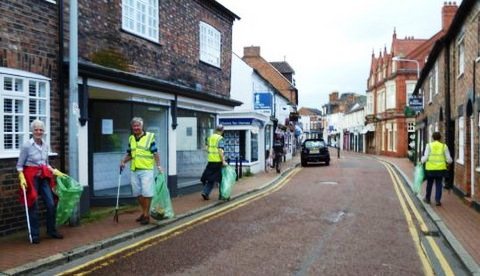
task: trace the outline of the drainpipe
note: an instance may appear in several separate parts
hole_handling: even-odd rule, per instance
[[[78,179],[78,121],[79,115],[78,96],[78,20],[78,4],[77,0],[70,0],[69,27],[69,33],[70,37],[69,46],[69,91],[68,122],[69,159],[69,175],[74,179]],[[70,225],[74,226],[79,224],[80,217],[79,212],[80,209],[79,204],[74,209],[74,211],[70,220]]]
[[[65,172],[65,119],[65,105],[64,76],[63,69],[64,47],[64,34],[63,30],[64,26],[64,19],[63,15],[64,9],[64,5],[63,0],[60,0],[58,7],[58,48],[57,68],[58,72],[58,89],[60,112],[60,121],[59,119],[60,127],[60,170]]]
[[[454,161],[455,159],[455,151],[454,153],[455,145],[455,141],[454,137],[455,133],[451,131],[451,97],[450,99],[451,85],[450,75],[449,73],[451,64],[450,63],[450,45],[446,42],[446,49],[444,57],[445,57],[445,68],[448,69],[444,71],[445,78],[444,76],[445,82],[445,140]],[[445,180],[446,187],[453,188],[454,168],[453,163],[448,170],[448,176]]]

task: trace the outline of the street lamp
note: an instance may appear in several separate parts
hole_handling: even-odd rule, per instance
[[[419,79],[420,75],[420,66],[418,61],[416,60],[410,59],[406,59],[396,56],[392,58],[392,61],[399,61],[412,62],[416,63],[417,69],[417,79]]]

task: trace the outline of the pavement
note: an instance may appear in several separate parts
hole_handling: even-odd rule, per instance
[[[115,245],[161,228],[178,220],[195,214],[210,208],[214,208],[224,203],[217,200],[218,194],[218,189],[213,190],[209,201],[202,200],[199,192],[172,198],[172,203],[176,218],[161,221],[144,226],[139,225],[134,219],[140,215],[139,209],[127,209],[120,212],[118,224],[113,222],[113,207],[111,214],[76,227],[60,226],[59,231],[66,237],[62,240],[57,240],[42,236],[40,244],[29,245],[26,232],[15,234],[0,238],[0,275],[28,275],[69,262],[84,256]],[[445,191],[442,197],[442,206],[427,205],[421,201],[422,194],[418,194],[418,199],[447,241],[472,275],[480,275],[480,213],[467,205],[463,200],[453,193],[449,193]],[[236,183],[232,192],[232,200],[243,195],[257,191],[275,183],[281,179],[291,170],[299,165],[301,159],[297,156],[283,164],[282,173],[278,174],[273,170],[256,174],[249,177],[243,177]],[[412,187],[414,166],[407,158],[397,158],[373,155],[367,156],[385,161],[393,165],[408,184]],[[351,155],[360,155],[356,153],[342,151],[340,161]],[[332,162],[338,162],[336,149],[331,151]]]

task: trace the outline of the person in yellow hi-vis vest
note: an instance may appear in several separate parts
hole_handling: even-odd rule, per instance
[[[435,196],[436,206],[441,206],[442,186],[442,182],[447,173],[447,162],[448,164],[452,163],[452,159],[448,148],[445,144],[440,142],[441,136],[440,132],[434,132],[432,135],[433,142],[427,144],[425,150],[424,155],[421,159],[421,163],[425,163],[425,174],[427,181],[426,194],[424,200],[427,204],[430,204],[430,200],[433,184],[435,181]]]
[[[206,145],[208,154],[208,163],[202,175],[201,180],[204,186],[203,190],[201,195],[204,200],[208,200],[211,192],[215,184],[218,183],[220,190],[220,185],[222,177],[221,171],[223,166],[227,165],[224,158],[224,148],[223,133],[224,129],[222,125],[218,125],[215,129],[214,133],[208,137]]]
[[[142,213],[136,220],[138,222],[143,225],[149,224],[149,213],[151,198],[153,197],[154,175],[155,163],[159,172],[163,172],[160,163],[160,159],[155,141],[155,133],[145,132],[144,127],[143,119],[139,117],[134,117],[131,121],[132,134],[129,138],[129,146],[127,152],[121,161],[120,166],[122,170],[128,161],[131,161],[130,168],[132,172],[131,175],[131,181],[133,196],[137,196]]]

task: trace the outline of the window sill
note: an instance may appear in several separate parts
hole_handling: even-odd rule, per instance
[[[480,167],[476,167],[475,170],[476,172],[480,172]]]
[[[17,151],[19,152],[8,152],[0,154],[0,159],[17,159],[19,157],[19,153],[21,152]],[[58,153],[51,152],[50,154],[49,152],[49,156],[58,156]]]
[[[464,160],[457,159],[455,162],[458,164],[464,165]]]

